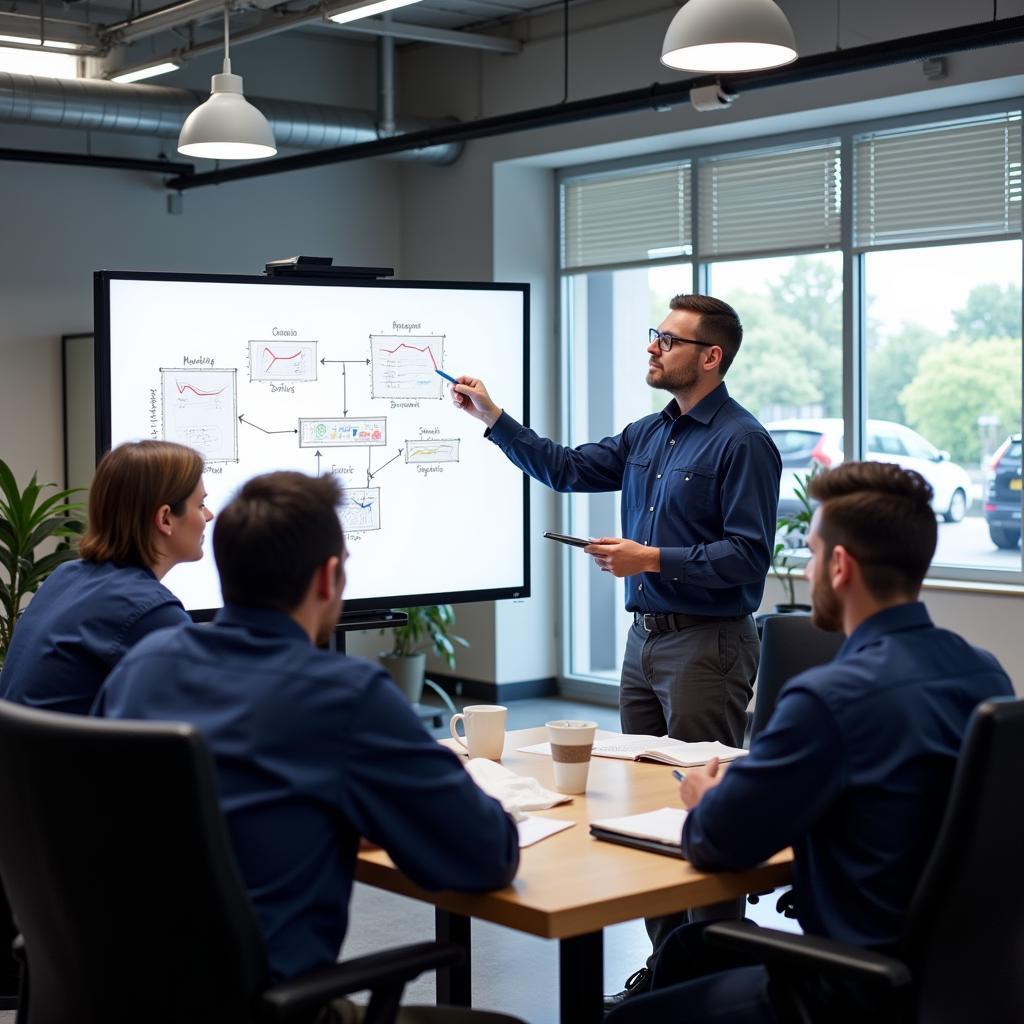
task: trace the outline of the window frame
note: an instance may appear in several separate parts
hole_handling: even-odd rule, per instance
[[[933,109],[894,117],[838,122],[809,129],[770,135],[754,135],[704,146],[680,147],[639,156],[564,167],[554,174],[555,209],[560,211],[564,183],[588,177],[661,167],[681,161],[690,162],[691,174],[690,210],[692,254],[645,262],[563,270],[559,258],[555,262],[557,318],[560,328],[562,437],[569,439],[574,416],[573,373],[568,295],[571,278],[588,273],[685,262],[691,265],[693,291],[706,291],[711,263],[838,251],[842,252],[842,348],[843,440],[844,460],[863,458],[866,440],[867,414],[865,389],[867,352],[865,330],[864,255],[879,251],[945,247],[1003,240],[1022,241],[1022,232],[866,246],[854,246],[854,149],[856,137],[875,132],[937,124],[1014,111],[1024,112],[1024,95],[994,101]],[[727,259],[709,260],[703,253],[700,234],[700,169],[703,161],[722,156],[822,143],[838,138],[840,149],[840,244],[793,250],[761,250],[729,255]],[[931,566],[925,583],[967,583],[1024,593],[1024,542],[1017,570],[947,565]],[[608,680],[572,671],[570,637],[564,635],[561,647],[562,678],[592,698],[596,689],[609,689]],[[568,554],[563,552],[560,573],[563,621],[569,623],[573,600]],[[560,515],[564,529],[570,528],[570,495],[561,498]],[[556,247],[561,251],[562,224],[556,232]],[[1024,277],[1024,246],[1022,242],[1022,281]]]

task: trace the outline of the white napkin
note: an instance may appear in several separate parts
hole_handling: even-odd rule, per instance
[[[532,811],[546,809],[572,800],[571,796],[555,793],[546,789],[534,778],[520,776],[498,763],[482,758],[472,758],[465,763],[467,770],[477,784],[489,795],[499,800],[505,810],[517,821],[523,820],[526,811]]]

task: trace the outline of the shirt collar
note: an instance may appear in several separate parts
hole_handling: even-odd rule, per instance
[[[297,639],[309,642],[309,638],[305,631],[287,614],[273,609],[247,607],[229,604],[217,612],[213,621],[216,626],[243,628],[259,634]]]
[[[897,605],[883,610],[863,621],[846,639],[838,652],[837,660],[857,652],[886,635],[899,632],[932,627],[933,623],[924,604],[918,601]]]
[[[711,422],[715,415],[730,397],[724,381],[685,414],[695,420],[706,425]],[[673,422],[680,417],[677,405],[673,397],[662,411],[662,416]]]

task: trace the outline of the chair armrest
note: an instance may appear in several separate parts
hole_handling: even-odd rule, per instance
[[[792,973],[819,972],[851,978],[868,985],[898,991],[908,987],[912,981],[909,968],[899,960],[868,950],[816,936],[800,935],[757,926],[746,922],[717,922],[706,927],[703,934],[705,941],[746,954],[772,968]]]
[[[397,987],[400,991],[404,985],[426,971],[459,964],[465,956],[463,950],[455,945],[433,942],[409,945],[344,961],[277,984],[264,992],[260,998],[260,1019],[268,1021],[284,1021],[304,1016],[337,998],[354,992],[381,987]]]

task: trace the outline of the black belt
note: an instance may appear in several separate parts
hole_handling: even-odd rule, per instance
[[[718,622],[727,622],[738,621],[749,617],[745,615],[737,616],[716,616],[694,615],[683,613],[646,613],[634,612],[634,623],[648,633],[658,633],[683,630],[690,627]]]

